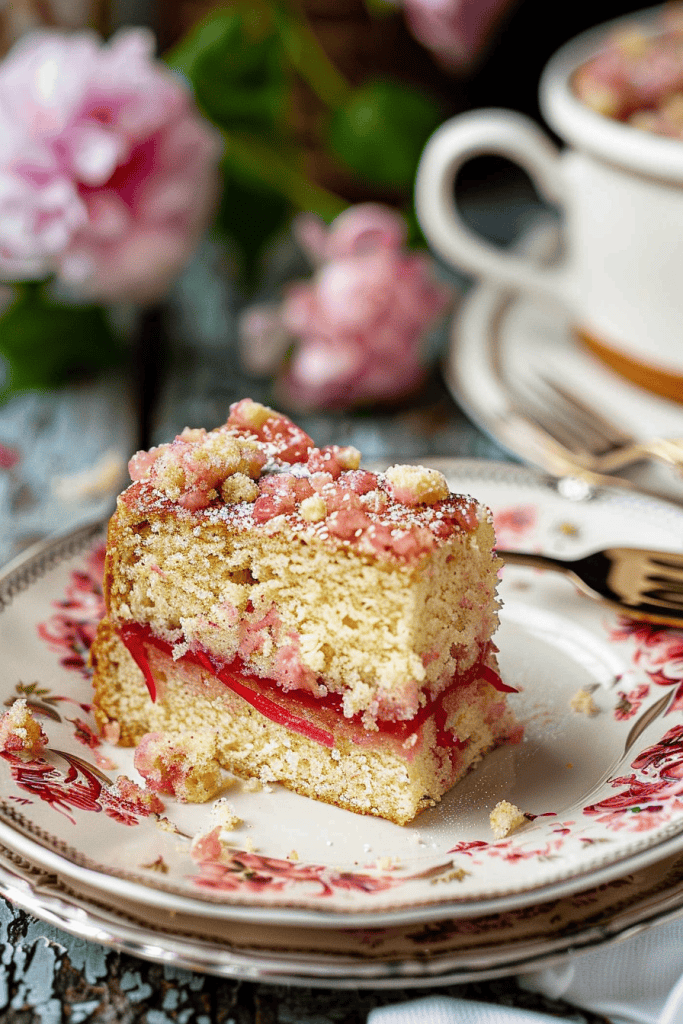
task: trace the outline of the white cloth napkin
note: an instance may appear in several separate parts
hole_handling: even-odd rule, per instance
[[[559,966],[517,977],[521,987],[602,1015],[614,1024],[683,1024],[683,921],[676,921],[647,929],[623,941],[574,956]],[[440,995],[428,997],[376,1009],[370,1012],[367,1024],[557,1024],[558,1017],[526,1010]]]

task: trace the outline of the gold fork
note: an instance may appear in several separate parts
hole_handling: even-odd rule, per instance
[[[540,554],[501,549],[496,551],[506,564],[515,564],[559,572],[569,576],[582,592],[592,598],[606,603],[627,616],[675,626],[683,627],[683,553],[679,553],[627,547],[615,547],[597,551],[579,558],[569,559]]]
[[[544,376],[538,376],[532,383],[527,380],[525,390],[527,397],[524,413],[559,444],[563,446],[583,468],[599,473],[612,473],[640,461],[653,459],[683,472],[683,438],[656,437],[640,441],[585,402],[577,395],[556,381]]]

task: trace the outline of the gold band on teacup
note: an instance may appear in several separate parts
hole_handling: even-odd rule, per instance
[[[683,376],[646,363],[624,354],[594,335],[578,328],[575,333],[581,342],[600,360],[626,379],[652,393],[679,402],[683,402]]]

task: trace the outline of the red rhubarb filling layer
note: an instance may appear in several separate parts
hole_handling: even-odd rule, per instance
[[[469,686],[477,679],[483,679],[502,693],[516,691],[501,681],[497,673],[486,664],[490,647],[486,645],[477,661],[469,670],[454,677],[448,687],[427,703],[410,719],[402,721],[379,721],[377,730],[369,731],[363,727],[360,714],[351,719],[344,718],[341,695],[328,693],[324,696],[315,696],[307,691],[283,692],[274,680],[261,678],[247,672],[239,659],[226,664],[204,650],[191,650],[175,661],[179,663],[200,667],[270,720],[324,746],[334,747],[336,731],[350,731],[354,743],[373,742],[380,734],[409,749],[411,738],[432,715],[436,725],[438,746],[463,746],[445,727],[447,716],[444,701],[454,690]],[[121,639],[143,674],[152,701],[156,700],[157,688],[147,651],[148,645],[173,658],[173,645],[154,634],[148,625],[127,624],[118,628]]]

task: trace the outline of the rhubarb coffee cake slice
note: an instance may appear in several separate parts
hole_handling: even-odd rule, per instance
[[[137,747],[134,761],[150,787],[190,801],[208,800],[219,790],[223,768],[239,776],[281,783],[303,795],[404,824],[432,805],[488,751],[500,743],[517,741],[522,733],[505,701],[508,688],[500,679],[492,637],[498,622],[497,570],[491,514],[473,498],[450,493],[442,473],[421,467],[395,466],[378,475],[361,469],[357,449],[334,446],[320,448],[286,417],[246,398],[232,407],[226,424],[212,431],[186,429],[173,442],[133,456],[130,466],[133,483],[120,497],[109,526],[104,585],[107,611],[92,649],[96,717],[105,739]]]

